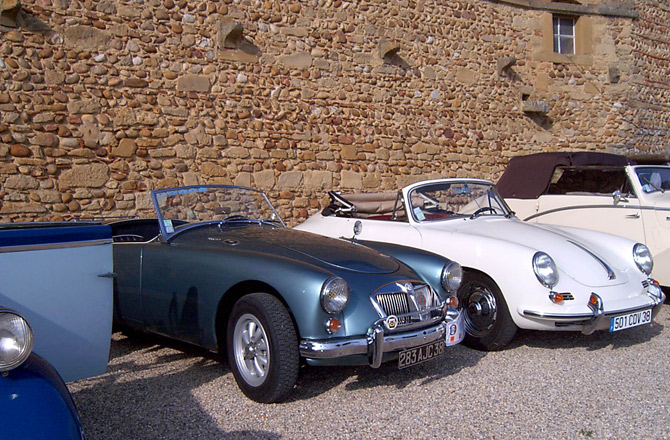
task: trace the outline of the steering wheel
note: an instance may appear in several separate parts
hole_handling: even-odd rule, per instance
[[[496,214],[498,212],[495,208],[488,206],[477,209],[473,214],[472,214],[470,218],[473,219],[477,217],[483,213],[488,211],[494,213],[492,214]]]

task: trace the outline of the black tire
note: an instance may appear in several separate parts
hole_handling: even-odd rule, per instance
[[[466,336],[463,343],[472,348],[487,351],[493,351],[500,350],[510,342],[515,335],[517,328],[511,317],[507,304],[500,290],[494,281],[482,273],[466,271],[462,284],[458,291],[458,296],[465,315]]]
[[[273,403],[286,399],[293,389],[298,377],[299,365],[299,356],[298,341],[293,323],[287,309],[277,298],[265,293],[254,293],[241,297],[234,306],[227,327],[227,350],[229,365],[237,383],[244,394],[251,399],[261,403]]]

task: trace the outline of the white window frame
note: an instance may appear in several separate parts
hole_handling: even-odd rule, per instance
[[[568,55],[572,55],[576,53],[576,35],[575,35],[577,20],[575,17],[560,15],[553,15],[552,18],[553,44],[553,52]],[[563,39],[567,39],[565,38],[572,40],[572,50],[570,51],[563,47]]]

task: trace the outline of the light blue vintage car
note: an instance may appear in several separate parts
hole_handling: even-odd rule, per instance
[[[64,223],[0,224],[0,352],[0,413],[3,421],[0,427],[0,438],[29,440],[36,439],[83,439],[77,410],[64,382],[105,373],[110,349],[112,308],[112,265],[111,228],[98,224]]]
[[[357,243],[323,237],[286,228],[278,214],[262,192],[238,186],[204,185],[157,190],[152,193],[157,219],[129,220],[113,223],[115,283],[115,320],[120,325],[161,334],[225,354],[238,385],[247,396],[259,402],[276,402],[285,399],[293,390],[301,360],[310,365],[366,364],[376,368],[384,361],[396,360],[400,369],[444,354],[446,346],[461,342],[463,335],[462,322],[455,293],[461,282],[461,268],[457,263],[427,252],[388,245],[383,254]]]

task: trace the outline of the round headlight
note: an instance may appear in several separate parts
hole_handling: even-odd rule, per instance
[[[0,372],[8,371],[17,367],[25,361],[29,356],[32,350],[33,344],[33,333],[27,321],[20,316],[12,312],[2,311],[0,314]]]
[[[559,276],[557,268],[552,258],[544,252],[537,252],[533,258],[533,269],[537,278],[545,287],[552,288],[558,283]]]
[[[448,292],[453,292],[457,290],[460,286],[462,282],[463,276],[463,272],[462,268],[460,264],[454,261],[452,261],[444,266],[441,276],[441,284],[444,290]]]
[[[634,245],[633,252],[633,257],[636,264],[641,271],[648,275],[650,274],[653,268],[653,259],[651,254],[648,248],[644,244],[638,243]]]
[[[349,287],[347,283],[344,279],[338,277],[334,277],[327,280],[324,284],[321,290],[321,307],[328,313],[333,314],[340,313],[347,306],[349,295]]]

